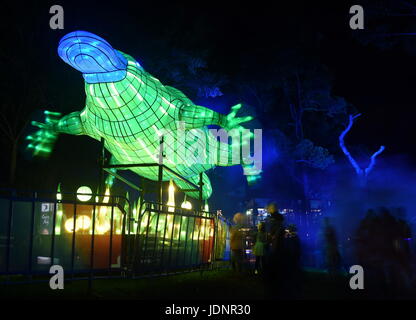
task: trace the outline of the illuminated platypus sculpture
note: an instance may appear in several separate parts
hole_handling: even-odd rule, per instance
[[[47,123],[31,122],[42,130],[28,137],[31,142],[29,146],[38,154],[50,152],[54,141],[59,133],[78,135],[87,135],[97,140],[104,138],[104,146],[112,155],[111,164],[146,164],[159,162],[160,139],[156,138],[164,131],[178,132],[181,122],[184,130],[199,128],[210,138],[212,133],[207,129],[206,125],[216,125],[228,130],[241,127],[241,123],[251,120],[251,116],[235,117],[240,105],[235,105],[227,116],[201,106],[196,105],[180,91],[172,87],[164,85],[157,79],[145,71],[135,59],[120,51],[113,49],[109,43],[97,35],[83,31],[76,31],[63,36],[58,47],[58,54],[68,64],[82,73],[85,83],[86,102],[84,110],[73,112],[61,118],[59,113],[45,111]],[[172,144],[164,143],[165,150],[175,156],[162,161],[165,165],[198,186],[201,172],[203,175],[203,199],[208,199],[213,191],[208,177],[205,172],[217,165],[230,165],[226,163],[198,163],[191,152],[193,143],[202,143],[201,147],[209,153],[233,149],[227,144],[216,139],[200,139],[195,142],[195,135],[192,139],[186,138],[181,149],[178,139]],[[199,194],[186,182],[167,171],[163,176],[163,180],[174,179],[175,183],[191,197],[198,198]],[[153,180],[158,181],[158,166],[128,168],[140,176]]]

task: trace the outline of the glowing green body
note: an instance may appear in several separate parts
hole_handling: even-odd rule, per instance
[[[200,146],[208,152],[213,152],[217,155],[218,148],[225,148],[226,152],[230,152],[228,144],[218,142],[207,138],[212,134],[207,130],[206,125],[218,125],[227,129],[238,127],[240,123],[250,120],[252,117],[236,118],[235,115],[240,105],[233,107],[233,111],[227,116],[215,112],[207,108],[195,105],[180,91],[171,87],[163,85],[160,81],[149,74],[130,56],[122,54],[128,61],[126,78],[113,82],[85,83],[86,107],[80,112],[74,112],[62,118],[47,128],[48,132],[81,135],[87,135],[97,140],[104,138],[106,149],[113,155],[112,164],[130,164],[157,163],[160,147],[158,136],[161,130],[177,132],[179,122],[185,123],[185,129],[203,128],[207,136],[206,145]],[[199,163],[192,162],[186,154],[180,153],[184,150],[165,143],[164,150],[175,156],[176,162],[169,159],[162,161],[165,165],[197,185],[199,181],[199,174],[203,172],[203,199],[209,198],[212,192],[210,181],[204,172],[212,168],[217,164]],[[141,176],[153,180],[158,180],[158,167],[137,167],[129,169]],[[164,171],[163,180],[175,179],[176,184],[183,189],[190,189],[191,186],[176,178],[171,173]],[[205,143],[202,139],[195,142],[185,142],[187,148],[194,143]],[[198,192],[187,192],[190,197],[198,198]]]

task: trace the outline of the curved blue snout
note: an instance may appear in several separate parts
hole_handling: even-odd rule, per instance
[[[58,54],[63,60],[74,68],[82,72],[86,82],[90,83],[105,82],[112,82],[122,80],[126,75],[127,61],[123,55],[116,50],[106,41],[97,35],[84,31],[75,31],[64,36],[60,41],[58,48]]]

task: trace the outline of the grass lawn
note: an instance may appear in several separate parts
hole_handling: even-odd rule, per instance
[[[88,293],[88,281],[81,281],[65,282],[65,290],[51,290],[48,283],[39,283],[12,285],[5,285],[0,288],[0,298],[57,299],[127,299],[150,300],[172,299],[177,300],[225,299],[240,300],[248,299],[253,300],[266,300],[263,280],[258,276],[248,274],[236,275],[230,270],[215,270],[213,271],[195,272],[154,278],[130,279],[110,279],[94,280],[92,293]],[[316,271],[304,271],[301,299],[342,299],[359,298],[359,296],[348,287],[348,277],[340,276],[335,279],[331,279],[324,273]]]

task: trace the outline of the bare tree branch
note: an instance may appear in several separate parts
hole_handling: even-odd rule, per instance
[[[4,112],[0,112],[1,119],[3,123],[3,125],[0,125],[0,127],[7,137],[11,140],[13,140],[13,136],[14,136],[12,129],[9,124],[3,113]]]
[[[370,173],[374,166],[376,161],[376,157],[381,153],[384,151],[385,147],[381,146],[378,151],[374,153],[371,157],[370,163],[368,167],[363,170],[360,167],[347,148],[344,141],[346,135],[350,130],[351,129],[355,119],[362,115],[358,114],[354,116],[353,115],[349,115],[349,121],[347,126],[345,130],[343,130],[339,137],[339,144],[343,153],[344,153],[355,170],[358,176],[362,176],[366,177]]]
[[[384,151],[385,147],[383,146],[381,146],[378,151],[374,153],[371,157],[370,163],[369,165],[364,171],[365,176],[366,176],[370,173],[374,166],[376,161],[376,157]]]
[[[339,143],[341,148],[343,152],[346,156],[358,175],[360,175],[362,170],[361,169],[356,161],[352,156],[345,145],[344,139],[346,135],[350,130],[352,127],[354,120],[355,119],[361,115],[362,114],[358,114],[354,116],[350,115],[348,124],[345,130],[343,131],[339,137]]]

